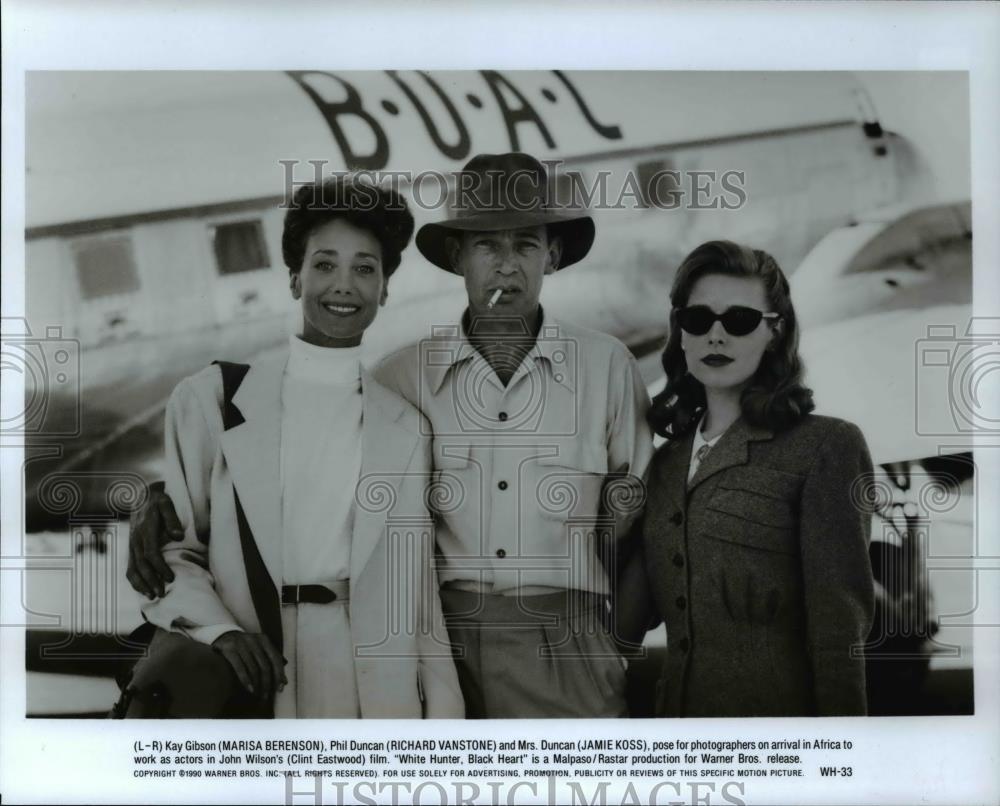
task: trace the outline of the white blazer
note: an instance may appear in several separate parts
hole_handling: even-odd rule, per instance
[[[349,609],[359,700],[363,718],[464,718],[464,705],[441,612],[436,573],[433,566],[433,525],[426,509],[426,491],[431,464],[429,427],[413,406],[363,372],[362,463],[356,495],[356,516],[351,551],[351,585]],[[248,577],[238,524],[235,490],[268,576],[270,602],[279,602],[282,582],[280,454],[281,388],[288,352],[286,348],[253,363],[232,400],[244,422],[225,431],[222,418],[223,386],[220,368],[212,366],[180,382],[170,397],[166,413],[164,482],[186,533],[183,541],[165,544],[164,557],[176,575],[163,597],[143,605],[147,619],[162,628],[180,632],[193,627],[235,623],[249,632],[263,632]]]

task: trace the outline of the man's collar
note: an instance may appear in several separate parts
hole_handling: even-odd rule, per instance
[[[422,370],[428,381],[431,393],[436,394],[442,385],[449,371],[455,366],[473,357],[476,351],[466,337],[462,328],[457,325],[433,326],[430,337],[420,340],[419,359],[422,364]]]
[[[467,336],[470,320],[467,308],[461,319],[461,324],[433,328],[430,338],[422,341],[420,353],[432,394],[436,394],[443,384],[448,372],[459,364],[474,358],[477,352]],[[547,315],[544,308],[540,307],[542,315],[541,326],[532,346],[526,357],[527,362],[542,358],[548,363],[553,379],[571,391],[576,389],[576,363],[579,359],[578,344],[568,344],[560,323]]]

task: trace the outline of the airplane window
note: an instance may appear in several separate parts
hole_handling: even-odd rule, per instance
[[[131,293],[139,290],[140,285],[136,270],[131,240],[126,234],[121,236],[82,239],[72,243],[72,248],[82,297],[89,300],[110,296]]]
[[[262,225],[258,219],[217,225],[213,227],[213,245],[219,274],[225,275],[270,268],[270,265]]]

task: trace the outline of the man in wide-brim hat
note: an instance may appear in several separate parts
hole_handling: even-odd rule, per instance
[[[648,398],[634,359],[622,344],[610,336],[552,320],[539,303],[544,276],[583,260],[594,241],[594,222],[588,215],[559,209],[549,203],[546,169],[526,153],[475,156],[457,176],[453,216],[420,228],[415,242],[432,264],[464,278],[469,304],[460,324],[436,329],[431,337],[386,358],[375,376],[421,409],[433,431],[434,474],[428,499],[436,515],[442,602],[469,717],[609,717],[626,715],[624,664],[606,627],[614,570],[601,561],[641,504],[641,477],[653,450],[645,420]]]
[[[593,244],[595,231],[593,220],[589,215],[570,212],[551,204],[545,167],[531,156],[519,153],[496,155],[482,154],[473,158],[458,176],[453,216],[441,222],[425,224],[417,234],[417,245],[421,252],[431,263],[447,271],[456,272],[456,267],[447,242],[459,233],[481,231],[501,231],[542,226],[561,244],[561,259],[555,268],[564,268],[584,259]]]

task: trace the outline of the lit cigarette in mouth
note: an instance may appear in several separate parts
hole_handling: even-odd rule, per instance
[[[503,293],[502,289],[496,289],[487,304],[488,309],[493,309],[495,305]]]

